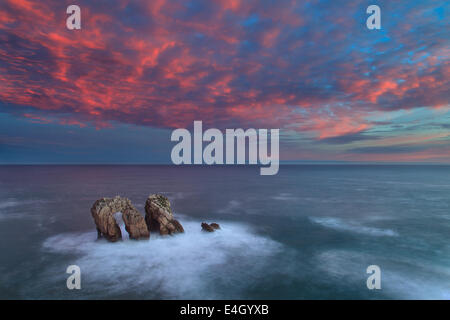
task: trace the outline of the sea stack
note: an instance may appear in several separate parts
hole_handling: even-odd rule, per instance
[[[120,240],[122,236],[120,228],[117,223],[114,216],[115,212],[122,212],[122,218],[125,224],[125,228],[129,235],[130,239],[149,239],[150,234],[146,224],[144,218],[135,207],[134,207],[129,199],[117,196],[114,198],[101,198],[95,202],[91,209],[91,213],[94,219],[99,237],[104,237],[109,241],[114,242]]]
[[[158,231],[162,235],[170,235],[176,233],[180,233],[184,232],[182,225],[175,219],[174,219],[171,207],[168,198],[162,195],[158,194],[153,194],[148,197],[145,206],[146,215],[145,216],[145,221],[149,230],[152,231]]]

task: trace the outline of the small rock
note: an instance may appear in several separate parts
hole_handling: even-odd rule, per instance
[[[213,229],[218,230],[216,229],[220,229],[220,225],[216,223],[211,223],[210,225]]]
[[[202,230],[205,231],[209,232],[213,232],[216,230],[213,227],[208,224],[204,222],[202,223],[201,224]]]

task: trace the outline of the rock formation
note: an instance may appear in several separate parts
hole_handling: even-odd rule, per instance
[[[201,225],[203,231],[212,232],[216,231],[215,230],[213,227],[208,224],[204,222],[202,222]]]
[[[203,231],[212,232],[213,232],[218,229],[220,229],[220,225],[216,223],[212,223],[210,224],[203,222],[202,221],[201,226]]]
[[[122,238],[121,231],[115,219],[114,214],[117,212],[122,212],[122,218],[125,224],[125,228],[129,235],[130,239],[149,239],[150,234],[146,224],[144,218],[135,207],[134,207],[129,199],[117,196],[114,198],[101,198],[95,202],[91,209],[91,213],[94,219],[99,237],[103,236],[109,241],[114,242]]]
[[[162,235],[172,234],[180,232],[185,232],[182,226],[177,220],[173,218],[173,215],[168,198],[162,195],[154,194],[150,195],[146,201],[145,208],[146,213],[145,220],[150,231],[158,231]]]
[[[211,223],[210,225],[212,228],[218,230],[216,229],[220,229],[220,225],[216,223]]]

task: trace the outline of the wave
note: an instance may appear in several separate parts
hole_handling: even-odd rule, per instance
[[[241,202],[237,200],[230,200],[225,207],[222,208],[217,211],[218,213],[223,214],[236,214],[243,211],[243,206]]]
[[[13,198],[9,198],[11,199],[4,200],[0,202],[0,220],[19,219],[27,218],[30,219],[36,218],[40,218],[40,214],[37,214],[32,211],[37,211],[35,208],[48,202],[44,200],[18,200]],[[32,206],[32,210],[28,209]]]
[[[365,226],[360,223],[355,221],[351,221],[333,217],[308,217],[312,222],[320,225],[325,227],[341,231],[348,231],[360,234],[375,236],[398,236],[398,233],[396,231],[389,229],[384,229],[372,227]]]
[[[272,199],[281,201],[285,201],[296,200],[296,197],[289,193],[280,193],[277,195],[272,197]]]
[[[83,279],[82,287],[89,288],[81,293],[95,297],[128,296],[133,291],[138,297],[177,299],[206,299],[239,297],[239,288],[243,291],[247,287],[255,283],[265,274],[259,270],[267,264],[272,256],[281,250],[282,245],[273,240],[256,234],[251,228],[244,225],[226,222],[220,222],[222,229],[212,233],[201,232],[200,221],[182,221],[186,233],[163,237],[152,233],[149,241],[136,241],[126,240],[116,243],[109,243],[102,240],[96,241],[96,232],[77,234],[61,234],[47,239],[43,244],[43,251],[65,254],[74,254],[78,257],[71,263],[80,266]]]
[[[438,267],[434,265],[427,264],[425,265],[415,260],[388,257],[349,250],[328,250],[317,254],[314,259],[315,265],[318,270],[325,272],[324,281],[336,281],[342,284],[348,291],[355,290],[355,288],[366,290],[363,298],[370,299],[378,298],[409,299],[450,299],[450,292],[447,279],[450,275],[450,270],[445,267]],[[381,290],[370,290],[366,288],[366,283],[367,279],[370,275],[366,273],[367,266],[375,264],[378,265],[381,271]]]
[[[9,199],[11,200],[7,200],[0,202],[0,209],[11,208],[9,207],[14,207],[20,204],[21,203],[15,200],[13,200]]]

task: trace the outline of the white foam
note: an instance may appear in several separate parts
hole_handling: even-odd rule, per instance
[[[296,199],[292,194],[288,193],[281,193],[277,195],[272,197],[275,200],[283,201],[287,201],[296,200]]]
[[[0,202],[0,220],[22,218],[24,214],[15,212],[9,212],[11,211],[10,209],[15,207],[19,205],[20,203],[14,199],[11,199]]]
[[[348,231],[357,233],[362,234],[374,236],[398,236],[398,233],[393,230],[389,229],[384,229],[372,227],[365,226],[360,223],[356,221],[346,220],[338,218],[332,217],[308,217],[313,222],[319,224],[325,227],[337,230],[344,231]]]
[[[243,207],[241,202],[236,200],[230,200],[226,206],[216,212],[223,214],[235,214],[238,212],[236,211],[241,212]]]
[[[46,203],[46,201],[42,200],[22,200],[20,201],[11,197],[10,199],[6,200],[0,202],[0,220],[13,219],[21,219],[25,217],[30,218],[36,218],[41,216],[35,213],[34,210],[30,210],[29,207],[35,208],[39,205]],[[20,209],[25,208],[22,210]]]
[[[20,204],[19,203],[19,202],[15,200],[8,200],[0,202],[0,209],[6,209],[4,208],[14,207]]]
[[[447,280],[450,275],[450,271],[448,268],[422,264],[414,260],[405,260],[403,257],[396,260],[382,256],[348,250],[328,250],[315,255],[315,264],[319,270],[321,270],[330,276],[333,280],[342,282],[343,286],[357,288],[367,290],[368,297],[372,297],[376,298],[378,292],[382,293],[384,297],[399,299],[450,299],[450,285]],[[372,291],[366,288],[367,277],[370,275],[366,273],[367,267],[373,264],[378,265],[381,270],[381,291],[376,290]]]
[[[185,233],[172,236],[161,237],[152,232],[151,239],[138,241],[126,240],[116,243],[109,243],[105,241],[96,241],[96,232],[77,234],[63,234],[51,237],[44,242],[43,248],[47,251],[67,254],[71,253],[80,256],[73,263],[80,266],[84,279],[84,286],[106,290],[110,294],[125,295],[129,292],[135,292],[150,297],[158,293],[165,298],[201,299],[222,298],[229,298],[229,293],[222,292],[220,288],[233,281],[241,282],[241,287],[245,288],[244,282],[250,284],[257,274],[256,269],[260,267],[273,255],[281,250],[281,245],[273,240],[258,235],[245,225],[219,221],[222,229],[212,233],[202,232],[199,221],[181,221],[185,229]]]

